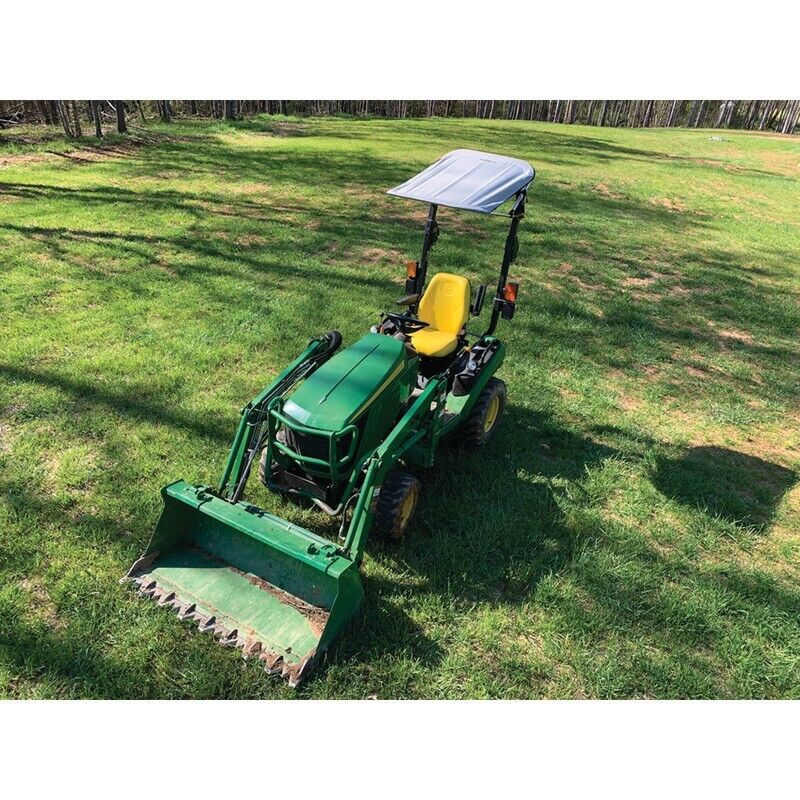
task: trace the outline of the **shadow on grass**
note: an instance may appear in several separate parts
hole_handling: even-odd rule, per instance
[[[779,587],[771,575],[734,569],[712,574],[681,559],[669,559],[638,531],[617,523],[607,527],[584,511],[593,503],[581,480],[611,459],[645,462],[646,451],[669,446],[607,425],[596,433],[619,444],[615,447],[565,429],[549,415],[509,405],[498,439],[478,453],[442,445],[435,468],[422,474],[423,499],[406,540],[397,547],[372,541],[368,552],[378,565],[398,577],[368,577],[365,583],[372,608],[383,607],[382,617],[390,626],[394,611],[407,605],[455,608],[467,616],[478,606],[520,608],[549,600],[536,594],[543,579],[564,574],[585,602],[561,598],[557,607],[589,636],[647,637],[676,648],[712,648],[722,630],[713,602],[719,592],[762,616],[779,615],[800,606],[800,595]],[[750,533],[756,523],[765,528],[797,476],[781,466],[721,448],[697,448],[687,457],[663,458],[652,480],[665,497],[692,504],[700,483],[719,485],[716,502],[701,503],[712,521],[721,513]],[[381,644],[381,627],[367,623],[340,647],[338,658],[366,660],[366,653],[392,652]],[[687,654],[686,668],[694,671],[685,693],[694,696],[714,696],[718,688],[702,682],[709,676],[702,655]],[[429,649],[423,639],[418,655],[428,664],[436,664],[443,652]],[[404,648],[403,632],[390,641]]]
[[[375,557],[386,561],[396,572],[417,574],[429,591],[447,591],[468,605],[476,601],[519,603],[530,599],[541,577],[562,570],[569,564],[577,549],[586,543],[586,532],[578,530],[565,518],[562,501],[568,482],[577,481],[608,458],[619,457],[619,450],[563,428],[547,413],[509,405],[496,440],[479,451],[463,448],[455,441],[442,443],[433,469],[420,473],[424,497],[409,536],[399,548],[374,543]]]
[[[653,484],[665,495],[681,503],[743,526],[762,530],[769,524],[780,501],[793,485],[798,477],[792,470],[751,455],[716,446],[700,446],[690,448],[678,458],[660,458],[650,478]]]
[[[235,420],[206,420],[163,405],[154,397],[149,397],[140,387],[135,395],[129,391],[116,391],[105,386],[54,372],[0,364],[0,373],[6,381],[20,381],[58,389],[68,394],[73,398],[91,406],[103,407],[135,420],[157,423],[185,430],[220,443],[227,442],[231,439]]]

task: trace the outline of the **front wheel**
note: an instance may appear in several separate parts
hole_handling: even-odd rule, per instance
[[[416,508],[420,492],[420,482],[409,473],[395,469],[388,473],[381,487],[374,518],[373,529],[378,536],[385,539],[398,540],[402,538]]]
[[[459,434],[459,438],[462,443],[471,447],[480,447],[485,445],[496,435],[506,403],[507,391],[506,385],[502,380],[491,378],[479,395],[466,421],[462,424]]]

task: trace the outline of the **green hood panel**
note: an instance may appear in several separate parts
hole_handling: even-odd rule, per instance
[[[355,421],[389,385],[403,373],[406,364],[404,343],[389,336],[370,332],[357,342],[334,356],[304,381],[285,403],[283,412],[302,425],[329,431],[336,431]]]

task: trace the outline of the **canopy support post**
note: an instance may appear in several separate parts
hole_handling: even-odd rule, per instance
[[[428,215],[425,227],[422,251],[415,280],[414,290],[414,294],[422,295],[424,290],[425,282],[430,250],[435,244],[438,237],[439,229],[436,221],[436,217],[438,206],[432,202],[429,207]],[[416,313],[418,304],[416,303],[411,306],[411,312]]]
[[[522,189],[517,193],[514,205],[509,213],[511,220],[509,231],[506,240],[504,252],[496,294],[494,300],[490,324],[483,336],[489,336],[493,334],[505,303],[504,292],[510,266],[516,258],[518,248],[517,237],[517,231],[519,223],[524,216],[526,196],[526,189]]]

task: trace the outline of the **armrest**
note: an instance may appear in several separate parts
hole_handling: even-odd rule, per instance
[[[409,306],[417,303],[420,298],[420,293],[407,295],[395,301],[397,306]]]

